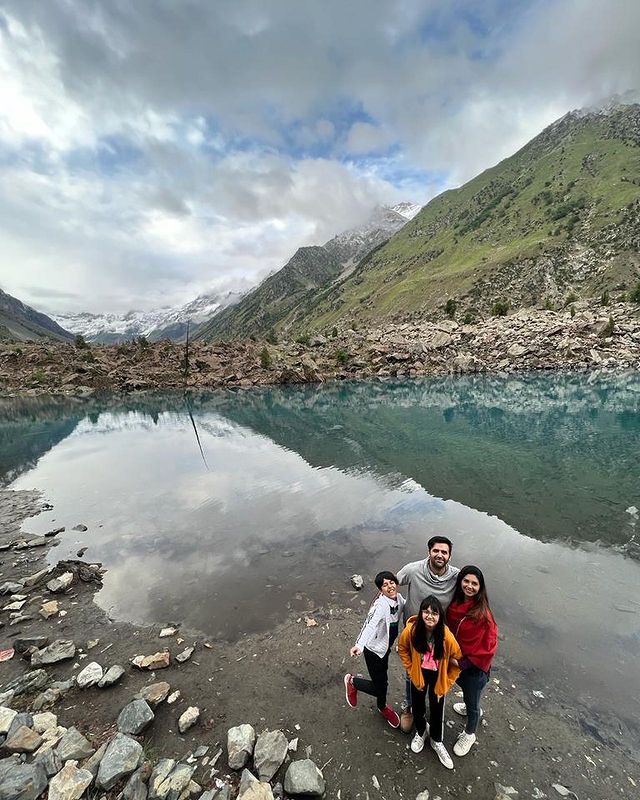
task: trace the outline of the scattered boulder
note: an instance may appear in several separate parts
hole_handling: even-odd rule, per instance
[[[51,644],[41,649],[34,651],[31,658],[31,665],[36,666],[54,664],[74,657],[76,651],[75,644],[70,640],[57,639]]]
[[[10,581],[5,581],[0,587],[0,595],[12,595],[21,592],[23,588],[23,584],[18,582]]]
[[[117,683],[122,678],[125,673],[125,669],[120,665],[112,665],[104,674],[97,684],[99,688],[107,688]]]
[[[21,763],[17,760],[5,759],[0,762],[0,798],[27,800],[36,800],[47,787],[48,778],[45,770],[40,763]]]
[[[47,682],[49,678],[45,670],[41,669],[37,670],[32,670],[11,681],[5,686],[5,690],[9,691],[13,691],[15,696],[42,688]]]
[[[49,581],[46,585],[48,590],[53,593],[60,593],[66,591],[71,585],[74,577],[72,572],[64,572],[59,576]]]
[[[198,707],[190,706],[182,713],[178,720],[178,727],[181,734],[183,734],[197,722],[200,715],[200,711]]]
[[[59,605],[57,600],[52,600],[44,603],[39,610],[39,614],[45,619],[47,619],[58,614],[59,610]]]
[[[176,763],[174,759],[166,758],[162,758],[157,763],[153,769],[148,784],[149,800],[156,800],[160,797],[159,792],[160,788],[174,768]]]
[[[364,581],[362,575],[355,574],[351,576],[351,583],[354,589],[359,590],[363,589]]]
[[[170,651],[164,650],[148,656],[138,655],[131,660],[131,664],[141,670],[154,670],[168,667],[170,663]]]
[[[98,750],[83,763],[82,768],[89,771],[95,779],[97,775],[100,763],[106,751],[108,745],[107,741],[98,748]]]
[[[6,735],[9,731],[13,722],[16,717],[18,712],[8,707],[0,706],[0,735]]]
[[[165,800],[165,798],[179,798],[181,794],[189,785],[196,767],[181,763],[177,763],[171,770],[165,778],[159,783],[156,782],[153,787],[150,782],[149,790],[150,794],[150,800],[152,800],[151,792],[154,791],[153,800]]]
[[[321,771],[311,759],[302,759],[291,763],[288,768],[285,777],[284,788],[286,793],[292,795],[315,796],[320,796],[324,794],[325,790],[325,782]]]
[[[429,800],[430,795],[428,790],[425,790],[421,792],[416,796],[416,800]]]
[[[166,682],[157,682],[144,687],[138,692],[137,697],[146,701],[151,708],[155,708],[166,699],[170,691],[170,684]]]
[[[229,767],[233,769],[242,769],[252,755],[256,740],[256,734],[254,728],[249,724],[242,724],[228,730],[227,740],[228,760]]]
[[[51,572],[52,567],[47,567],[30,576],[25,577],[27,578],[22,579],[22,583],[24,588],[31,588],[41,581],[45,577]]]
[[[87,688],[96,684],[103,678],[103,670],[100,664],[96,662],[91,662],[85,666],[76,677],[76,682],[79,688]]]
[[[65,733],[58,744],[57,749],[57,753],[63,763],[69,760],[78,760],[87,758],[95,753],[95,749],[91,744],[75,727],[71,727]]]
[[[38,749],[42,743],[42,737],[25,725],[21,725],[8,735],[3,747],[10,753],[31,753]]]
[[[50,778],[61,770],[63,764],[56,751],[53,747],[48,747],[45,749],[41,748],[35,755],[34,762],[40,764],[44,769],[48,778]]]
[[[280,731],[266,731],[258,736],[255,746],[254,753],[254,765],[258,773],[260,781],[270,782],[284,761],[288,750],[288,742],[286,736]]]
[[[132,738],[119,732],[109,743],[100,764],[96,781],[97,787],[106,790],[110,789],[119,781],[134,771],[138,766],[142,756],[142,746]]]
[[[45,647],[48,643],[48,637],[44,636],[34,636],[30,637],[20,637],[14,640],[13,645],[14,649],[19,653],[27,652],[30,648],[34,647],[38,649]]]
[[[139,699],[134,699],[122,709],[117,719],[117,727],[120,732],[126,734],[139,735],[154,721],[154,714],[145,700]]]
[[[193,646],[191,646],[186,648],[180,653],[175,656],[176,659],[179,663],[183,663],[190,659],[195,649]]]
[[[161,638],[165,638],[173,636],[178,633],[178,629],[174,627],[167,627],[160,630],[159,637]]]
[[[122,794],[123,800],[147,800],[148,791],[146,781],[149,776],[149,772],[144,765],[134,772],[130,777],[125,786]]]
[[[25,726],[28,728],[33,728],[33,716],[27,712],[18,712],[12,722],[7,735],[8,738],[12,736],[20,727]]]
[[[93,775],[89,771],[77,768],[77,761],[69,760],[58,774],[51,779],[49,786],[48,800],[79,800],[85,790],[93,782]]]
[[[33,715],[33,729],[38,733],[42,734],[49,729],[56,728],[58,724],[56,715],[50,712],[44,712]]]

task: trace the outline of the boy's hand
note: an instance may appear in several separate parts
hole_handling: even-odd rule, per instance
[[[359,656],[362,652],[362,651],[359,647],[355,646],[351,648],[349,652],[351,657],[355,657]]]

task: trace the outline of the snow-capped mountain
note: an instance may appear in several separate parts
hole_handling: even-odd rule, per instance
[[[387,206],[377,206],[365,223],[355,228],[342,232],[323,245],[325,249],[338,259],[343,268],[350,268],[374,248],[390,237],[406,224],[409,218],[395,208]],[[411,206],[411,203],[402,203],[398,206]]]
[[[392,207],[392,210],[409,220],[413,219],[421,209],[423,206],[405,201],[397,204]]]
[[[202,295],[184,305],[175,307],[165,307],[149,311],[131,311],[125,314],[94,314],[87,312],[72,314],[60,314],[52,318],[61,326],[75,334],[81,334],[87,341],[99,343],[115,343],[128,340],[142,335],[154,342],[163,338],[180,339],[185,335],[188,321],[192,334],[196,327],[224,308],[237,302],[241,297],[242,293],[229,291],[221,294],[214,293]]]

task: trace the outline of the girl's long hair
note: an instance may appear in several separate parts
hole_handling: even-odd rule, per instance
[[[434,659],[439,660],[443,658],[444,652],[445,623],[444,612],[441,603],[435,595],[429,595],[421,602],[416,621],[415,621],[411,635],[411,640],[413,648],[418,652],[423,654],[427,652],[429,636],[426,627],[422,614],[423,610],[430,610],[438,613],[439,617],[438,621],[432,633],[434,642],[433,655]]]
[[[470,574],[476,576],[480,584],[480,588],[475,598],[475,602],[469,611],[468,615],[477,619],[483,618],[489,620],[494,620],[493,615],[490,607],[483,574],[479,568],[473,565],[467,565],[462,568],[457,577],[452,603],[464,603],[469,601],[464,593],[462,587],[462,582],[463,578]]]

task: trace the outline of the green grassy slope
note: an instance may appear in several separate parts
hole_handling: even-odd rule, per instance
[[[590,295],[604,291],[622,291],[639,276],[640,158],[640,105],[623,106],[608,114],[582,114],[574,111],[546,129],[517,153],[458,188],[439,195],[385,245],[365,258],[348,278],[315,295],[296,311],[295,327],[306,330],[322,328],[350,319],[370,323],[386,317],[400,318],[414,315],[441,316],[443,303],[450,297],[467,316],[485,315],[498,298],[514,306],[561,302],[567,294]]]

